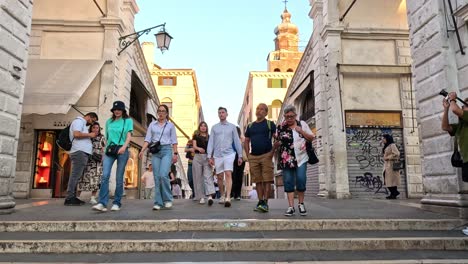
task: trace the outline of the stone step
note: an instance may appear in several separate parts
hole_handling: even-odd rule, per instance
[[[9,232],[3,233],[0,237],[0,241],[27,240],[123,240],[152,240],[175,239],[191,240],[202,239],[292,239],[298,238],[333,239],[348,239],[363,238],[382,239],[398,237],[410,238],[437,237],[448,237],[461,238],[468,237],[464,236],[460,230],[444,231],[352,231],[354,230],[333,231],[329,230],[325,231],[314,231],[295,230],[291,231],[249,231],[241,232],[219,231],[196,231],[174,232],[76,232]]]
[[[136,253],[70,254],[0,254],[0,264],[13,262],[30,263],[142,263],[215,263],[241,263],[245,264],[256,263],[264,264],[283,263],[305,263],[328,264],[432,264],[457,264],[468,263],[468,251],[413,250],[412,251],[390,250],[383,251],[375,250],[371,251],[288,251],[286,255],[284,252],[247,251],[235,252],[198,252],[166,252]]]
[[[317,231],[313,232],[297,231],[274,231],[270,232],[200,232],[196,233],[188,232],[135,234],[110,232],[104,233],[78,233],[74,232],[64,233],[3,233],[0,240],[0,253],[96,253],[151,252],[210,252],[259,251],[299,251],[318,250],[331,251],[346,250],[436,250],[468,250],[468,237],[464,236],[458,231],[384,231],[380,232],[338,231]]]
[[[298,230],[376,230],[450,230],[460,228],[465,224],[465,221],[460,219],[216,219],[212,220],[196,219],[176,219],[172,220],[120,220],[116,221],[110,220],[68,221],[4,221],[0,222],[0,232],[91,232],[95,231],[110,232],[148,232],[199,231],[275,231]]]

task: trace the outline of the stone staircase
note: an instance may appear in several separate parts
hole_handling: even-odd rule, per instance
[[[385,263],[398,260],[398,263],[468,263],[468,237],[459,232],[465,221],[459,219],[299,219],[249,219],[241,220],[218,219],[214,220],[194,219],[162,220],[128,220],[56,221],[0,221],[0,262],[14,259],[23,261],[43,259],[51,262],[51,254],[58,254],[78,261],[83,254],[105,255],[114,254],[124,257],[124,254],[156,255],[175,253],[168,261],[180,260],[181,253],[199,257],[191,260],[204,262],[219,261],[219,253],[224,261],[229,260],[229,256],[236,256],[234,261],[297,261],[310,260],[337,261],[333,256],[340,256],[346,260],[371,261],[365,263]],[[377,257],[387,255],[384,259]]]

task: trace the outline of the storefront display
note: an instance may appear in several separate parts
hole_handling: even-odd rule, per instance
[[[53,158],[53,154],[55,138],[55,133],[50,131],[42,131],[38,133],[36,161],[35,175],[34,177],[33,188],[42,189],[47,189],[51,188],[51,170]]]
[[[55,143],[56,138],[59,131],[55,130],[51,130],[47,131],[37,131],[36,153],[36,157],[33,181],[33,189],[37,190],[44,189],[52,189],[52,197],[59,198],[65,196],[70,173],[71,165],[69,154],[56,146]]]
[[[126,189],[137,189],[139,185],[139,160],[138,156],[139,152],[139,148],[138,148],[133,145],[132,144],[129,148],[129,157],[125,170],[124,180],[124,185]]]

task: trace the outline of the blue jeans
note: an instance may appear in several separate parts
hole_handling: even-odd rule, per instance
[[[122,154],[116,157],[104,155],[103,166],[103,172],[100,189],[99,196],[99,202],[106,207],[109,199],[109,179],[111,174],[111,170],[114,163],[117,159],[116,184],[116,186],[113,203],[121,207],[121,200],[123,193],[123,181],[125,169],[129,156],[128,149]]]
[[[281,171],[283,171],[283,175],[284,189],[286,193],[293,192],[294,192],[295,187],[295,185],[298,192],[305,192],[306,190],[306,180],[307,178],[306,173],[307,167],[307,163],[305,163],[300,166],[296,168],[285,168]]]
[[[164,202],[172,202],[173,200],[171,189],[169,174],[172,162],[172,158],[173,154],[172,145],[161,145],[161,150],[157,153],[152,155],[152,162],[153,172],[155,184],[155,191],[154,204],[160,206],[164,206]]]

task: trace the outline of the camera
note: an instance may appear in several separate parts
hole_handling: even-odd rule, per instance
[[[442,89],[439,93],[439,95],[441,95],[445,97],[449,96],[448,95],[448,92],[446,91],[444,90],[446,89]]]

